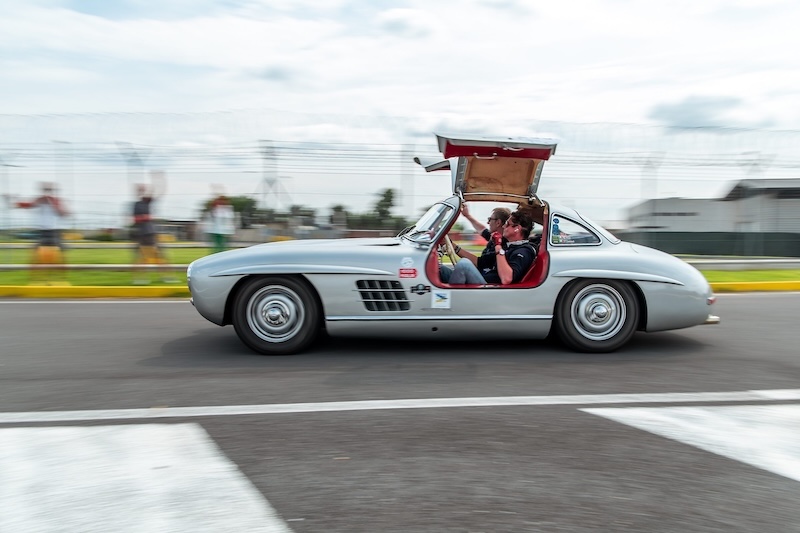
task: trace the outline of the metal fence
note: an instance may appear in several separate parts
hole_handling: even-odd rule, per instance
[[[371,210],[381,191],[388,188],[398,191],[394,213],[414,220],[422,210],[451,192],[448,174],[427,174],[413,163],[413,156],[437,157],[432,131],[453,129],[447,120],[424,125],[415,118],[290,116],[276,112],[217,114],[0,116],[0,193],[27,198],[35,195],[38,181],[55,181],[74,215],[67,220],[67,229],[80,233],[102,229],[116,229],[128,226],[134,183],[148,182],[150,170],[166,171],[168,184],[164,197],[155,204],[155,215],[168,220],[199,221],[203,204],[211,197],[211,184],[224,184],[226,194],[252,196],[261,208],[288,211],[294,206],[310,206],[324,220],[338,204],[354,214]],[[632,240],[675,252],[780,256],[797,255],[797,236],[742,226],[731,232],[676,231],[666,227],[659,231],[637,229],[630,219],[629,210],[649,199],[722,199],[740,180],[797,179],[800,166],[800,132],[717,128],[664,128],[640,125],[562,123],[520,119],[531,135],[541,131],[561,139],[557,153],[545,166],[539,193],[543,199],[571,207]],[[33,225],[33,213],[1,204],[0,225],[5,237]],[[747,213],[747,221],[767,219],[774,207],[767,203]],[[337,132],[338,141],[320,137],[321,125]]]

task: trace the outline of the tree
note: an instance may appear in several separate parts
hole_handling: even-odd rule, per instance
[[[391,216],[391,210],[394,206],[394,196],[395,194],[393,189],[386,189],[379,194],[379,199],[376,203],[374,209],[375,214],[380,221],[388,221]]]
[[[315,224],[316,211],[312,208],[300,205],[290,205],[289,215],[301,225],[306,225],[310,226]]]
[[[333,225],[338,226],[346,226],[349,214],[344,205],[340,204],[335,205],[331,206],[331,214],[329,222]]]
[[[235,212],[244,213],[251,213],[255,210],[256,204],[256,200],[250,197],[246,196],[234,196],[228,198]]]
[[[233,196],[227,198],[236,213],[240,213],[241,227],[244,228],[248,228],[252,220],[253,220],[256,209],[256,200],[247,196]],[[210,198],[203,203],[203,208],[202,210],[204,214],[209,212],[214,198]]]
[[[253,198],[246,196],[233,196],[228,198],[228,200],[232,206],[235,212],[242,213],[247,212],[251,212],[255,210],[256,202]],[[203,212],[209,212],[211,205],[215,198],[210,198],[203,203]]]

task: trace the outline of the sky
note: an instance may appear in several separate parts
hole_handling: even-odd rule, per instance
[[[435,152],[432,131],[461,131],[505,135],[557,135],[562,153],[608,149],[597,143],[587,146],[585,136],[563,134],[596,124],[635,125],[642,127],[739,129],[765,131],[800,131],[800,34],[795,27],[800,18],[800,3],[780,0],[678,0],[670,2],[638,2],[631,0],[524,1],[520,0],[268,0],[114,0],[1,0],[0,37],[0,159],[19,163],[10,169],[10,189],[28,193],[37,174],[19,143],[114,143],[127,142],[164,147],[219,146],[269,139],[288,142],[328,142],[423,146]],[[302,190],[318,187],[311,171],[288,179],[300,199]],[[258,184],[233,179],[230,192],[252,192]],[[201,187],[184,186],[198,197],[209,192],[205,181]],[[176,194],[170,198],[178,211],[189,213]],[[125,182],[112,194],[128,196]],[[72,159],[73,172],[81,171],[84,163]],[[78,185],[72,185],[74,197],[81,196]],[[209,174],[206,181],[227,178]],[[86,179],[84,188],[98,189]],[[592,130],[596,142],[604,137]]]

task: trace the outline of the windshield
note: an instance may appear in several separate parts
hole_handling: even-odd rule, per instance
[[[454,209],[452,206],[440,203],[432,206],[409,231],[403,233],[402,237],[420,244],[424,244],[432,242],[436,236],[451,219]]]

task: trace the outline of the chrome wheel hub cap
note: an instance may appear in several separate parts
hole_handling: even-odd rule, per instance
[[[620,331],[625,324],[627,313],[624,299],[614,288],[601,284],[595,284],[583,288],[574,298],[571,305],[570,316],[573,325],[581,335],[591,340],[600,341],[612,338]]]
[[[290,318],[284,306],[278,305],[273,305],[273,306],[265,309],[263,313],[265,321],[271,326],[280,326],[286,324]]]
[[[289,288],[281,285],[264,286],[251,296],[247,305],[246,315],[249,328],[260,338],[269,342],[285,342],[298,334],[301,330],[306,314],[302,301],[298,294]]]

